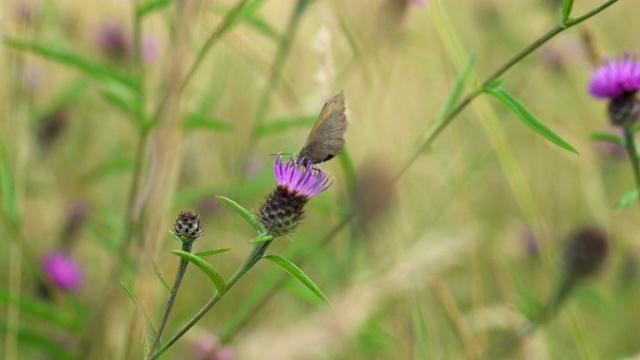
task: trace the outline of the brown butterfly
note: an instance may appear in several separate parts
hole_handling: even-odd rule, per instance
[[[309,135],[305,144],[299,154],[300,157],[313,164],[315,164],[329,160],[340,154],[345,141],[343,136],[346,131],[347,123],[345,112],[344,93],[341,91],[327,102],[322,109],[316,122]]]

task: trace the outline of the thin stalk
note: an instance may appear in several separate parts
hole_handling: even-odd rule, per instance
[[[562,32],[584,21],[601,12],[619,0],[610,0],[579,17],[574,19],[570,18],[563,22],[557,25],[518,53],[500,67],[492,74],[478,87],[461,100],[459,104],[451,110],[433,132],[422,144],[401,169],[394,179],[394,182],[400,179],[402,176],[417,159],[440,135],[443,131],[475,98],[484,93],[487,87],[498,79],[520,61],[528,56],[545,43]]]
[[[162,318],[158,328],[156,336],[148,354],[147,359],[149,359],[153,356],[155,349],[159,342],[170,312],[177,296],[178,291],[185,273],[187,269],[189,262],[187,259],[181,258],[174,283],[168,298]],[[191,252],[193,240],[188,240],[183,242],[182,246],[182,250],[186,252]]]
[[[194,316],[188,323],[154,354],[148,360],[156,359],[178,340],[208,312],[222,297],[225,294],[220,294],[216,293]],[[236,272],[232,275],[226,283],[226,287],[227,291],[237,283],[237,281],[261,259],[272,240],[255,245],[250,254],[240,266]]]
[[[635,134],[632,126],[624,127],[625,145],[632,167],[637,191],[640,191],[640,161],[636,147]]]

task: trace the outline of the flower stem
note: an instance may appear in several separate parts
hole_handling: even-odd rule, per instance
[[[640,191],[640,166],[638,154],[636,146],[635,138],[635,134],[632,126],[623,128],[625,139],[625,147],[629,156],[631,163],[635,180],[636,188],[637,191]]]
[[[154,354],[147,359],[151,360],[156,359],[178,340],[206,314],[222,297],[223,295],[216,293],[198,312],[194,317]],[[261,259],[272,240],[262,243],[256,244],[249,255],[234,274],[229,279],[226,283],[226,287],[227,291],[250,269]]]
[[[159,342],[170,312],[177,296],[178,291],[187,268],[189,262],[186,258],[181,258],[174,283],[168,298],[166,306],[153,343],[146,358],[149,359],[153,356],[155,349]],[[193,240],[188,240],[183,242],[182,246],[182,250],[186,252],[191,252]]]
[[[619,0],[610,0],[577,18],[569,19],[557,25],[532,43],[519,52],[500,67],[480,85],[459,102],[460,103],[448,113],[443,120],[420,146],[401,169],[394,179],[395,181],[399,180],[402,176],[418,158],[440,135],[447,126],[477,97],[485,92],[487,87],[498,79],[520,61],[531,54],[542,45],[560,33],[582,22],[599,13],[615,3]]]

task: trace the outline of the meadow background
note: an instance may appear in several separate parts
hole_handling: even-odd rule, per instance
[[[622,359],[640,356],[640,294],[638,284],[638,206],[613,207],[634,184],[627,157],[617,149],[591,139],[592,132],[609,130],[605,102],[591,98],[585,88],[598,58],[638,49],[640,2],[622,0],[591,19],[558,35],[502,76],[503,86],[581,153],[576,156],[534,133],[491,96],[480,96],[396,179],[422,142],[424,133],[446,102],[470,52],[476,54],[464,93],[557,23],[561,17],[560,0],[461,0],[245,1],[241,13],[218,34],[188,83],[181,83],[205,43],[240,1],[161,1],[135,22],[135,13],[146,1],[6,0],[0,6],[1,33],[5,40],[0,48],[0,146],[2,162],[2,212],[0,252],[0,348],[4,359],[113,359],[142,357],[144,325],[139,310],[118,282],[128,283],[154,322],[158,323],[168,294],[154,272],[154,260],[171,285],[179,258],[168,252],[181,246],[168,234],[179,211],[190,208],[201,214],[204,233],[193,250],[230,247],[232,251],[205,258],[228,278],[251,250],[252,228],[213,195],[226,196],[255,211],[275,184],[272,172],[273,154],[299,152],[324,102],[343,89],[349,123],[344,154],[322,165],[335,177],[333,187],[310,201],[305,219],[292,236],[276,239],[267,253],[286,255],[325,291],[332,305],[326,306],[301,285],[268,262],[259,262],[197,325],[161,357],[172,359],[223,359],[200,351],[222,338],[228,359],[450,359],[474,357],[496,342],[502,334],[521,325],[536,306],[547,299],[559,277],[559,252],[570,231],[585,224],[600,223],[610,236],[611,254],[601,275],[579,286],[557,317],[527,339],[512,357],[526,359]],[[38,258],[53,250],[64,249],[78,261],[85,281],[76,291],[43,290]],[[163,338],[173,335],[211,296],[212,284],[195,266],[188,269]],[[601,5],[600,0],[583,0],[573,6],[576,16]],[[142,79],[141,92],[132,91],[132,79]]]

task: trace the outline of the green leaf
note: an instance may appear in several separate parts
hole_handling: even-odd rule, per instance
[[[24,348],[37,349],[42,354],[46,354],[46,357],[59,360],[74,360],[78,358],[70,353],[69,345],[64,345],[58,340],[53,340],[51,334],[41,334],[36,331],[29,328],[23,324],[21,324],[18,330],[18,338],[21,344]],[[2,324],[5,329],[7,324]]]
[[[181,244],[184,244],[186,240],[187,239],[183,236],[179,236],[172,231],[170,229],[169,233]]]
[[[285,258],[277,255],[264,255],[262,258],[268,259],[280,267],[291,275],[295,278],[306,287],[320,299],[327,304],[330,303],[325,295],[315,283],[299,268],[294,264]]]
[[[216,119],[210,118],[200,114],[192,113],[187,116],[185,120],[184,125],[186,129],[206,129],[227,131],[232,130],[236,127],[233,124]]]
[[[612,310],[612,306],[611,305],[604,294],[600,291],[593,287],[584,285],[577,288],[576,289],[574,294],[576,299],[593,311],[600,314],[604,314]]]
[[[562,22],[564,23],[569,17],[570,16],[573,5],[574,0],[563,0],[562,5]]]
[[[608,132],[594,132],[596,133],[592,133],[591,138],[594,140],[599,141],[603,141],[608,142],[624,147],[626,146],[625,141],[622,137],[616,134]]]
[[[260,225],[255,218],[252,213],[251,213],[243,207],[232,200],[228,198],[221,196],[216,195],[216,199],[217,198],[226,204],[239,214],[242,218],[254,228],[259,234],[263,234],[264,232]]]
[[[74,319],[72,314],[51,303],[38,298],[30,297],[25,294],[20,294],[18,305],[21,311],[41,320],[45,320],[64,328],[70,330],[76,329],[79,325]],[[16,297],[10,297],[8,289],[0,288],[0,302],[2,303],[9,304],[9,302],[16,303]]]
[[[177,255],[189,261],[195,265],[205,273],[210,279],[213,283],[218,295],[222,296],[226,290],[226,285],[224,280],[221,274],[210,264],[205,261],[200,257],[194,254],[180,250],[173,250],[172,253]]]
[[[632,189],[625,192],[625,193],[619,201],[614,205],[614,209],[619,210],[620,210],[630,205],[640,194],[640,190],[636,189]]]
[[[144,329],[145,347],[146,350],[145,353],[149,352],[154,341],[157,335],[157,329],[154,324],[150,316],[139,301],[137,297],[131,288],[124,282],[120,281],[121,285],[132,301],[135,305],[145,325]],[[161,341],[158,341],[155,350],[159,350],[162,346]]]
[[[19,217],[16,204],[15,186],[8,159],[6,152],[2,143],[0,143],[0,194],[2,198],[2,202],[3,210],[7,216],[14,225],[18,224]]]
[[[508,92],[502,89],[496,88],[488,88],[487,91],[495,97],[502,103],[511,110],[528,126],[537,133],[544,137],[548,140],[564,149],[574,153],[579,154],[575,148],[565,140],[554,132],[533,115],[527,108]]]
[[[280,34],[265,20],[257,15],[254,14],[246,19],[247,23],[254,28],[261,32],[265,36],[277,41],[281,40]]]
[[[121,86],[118,82],[109,81],[105,83],[105,85],[102,89],[102,93],[107,100],[132,117],[138,123],[144,123],[143,119],[140,119],[142,111],[139,105],[139,102],[137,98],[137,94],[129,88]]]
[[[134,163],[129,155],[120,154],[116,154],[108,159],[102,164],[92,170],[86,175],[81,180],[86,184],[92,184],[97,182],[105,177],[113,174],[126,172],[133,169]]]
[[[87,86],[87,82],[86,79],[80,79],[73,82],[69,85],[52,100],[47,103],[43,108],[35,117],[35,121],[42,121],[50,114],[60,110],[64,106],[77,98],[83,94],[84,94]]]
[[[254,244],[259,243],[270,241],[274,238],[274,236],[270,234],[264,233],[250,240],[250,243]]]
[[[196,256],[200,256],[201,257],[213,255],[223,253],[228,251],[232,249],[230,248],[220,248],[216,249],[213,249],[200,251],[195,253]]]
[[[453,108],[457,103],[460,97],[465,84],[468,78],[474,63],[475,57],[474,52],[470,52],[459,76],[456,81],[452,90],[446,102],[436,117],[435,121],[431,122],[425,130],[423,134],[421,142],[425,141],[430,137],[436,129],[440,127],[442,123]]]
[[[109,78],[133,89],[137,89],[137,83],[133,76],[126,74],[78,55],[68,52],[65,50],[52,48],[39,44],[22,40],[5,37],[3,42],[7,45],[16,49],[29,51],[38,55],[77,69],[90,76],[98,78]]]
[[[290,128],[299,127],[303,127],[305,128],[313,125],[317,119],[317,115],[304,115],[306,116],[301,116],[289,118],[284,118],[271,121],[267,123],[263,122],[259,125],[257,131],[259,135],[264,135],[270,133],[280,133]]]
[[[159,265],[158,264],[155,260],[152,261],[153,267],[153,269],[155,274],[160,281],[163,286],[165,287],[168,292],[170,292],[170,288],[163,275]]]
[[[170,4],[171,0],[153,0],[145,3],[139,6],[136,10],[136,17],[140,19],[141,18],[154,11],[162,8],[169,4]]]

